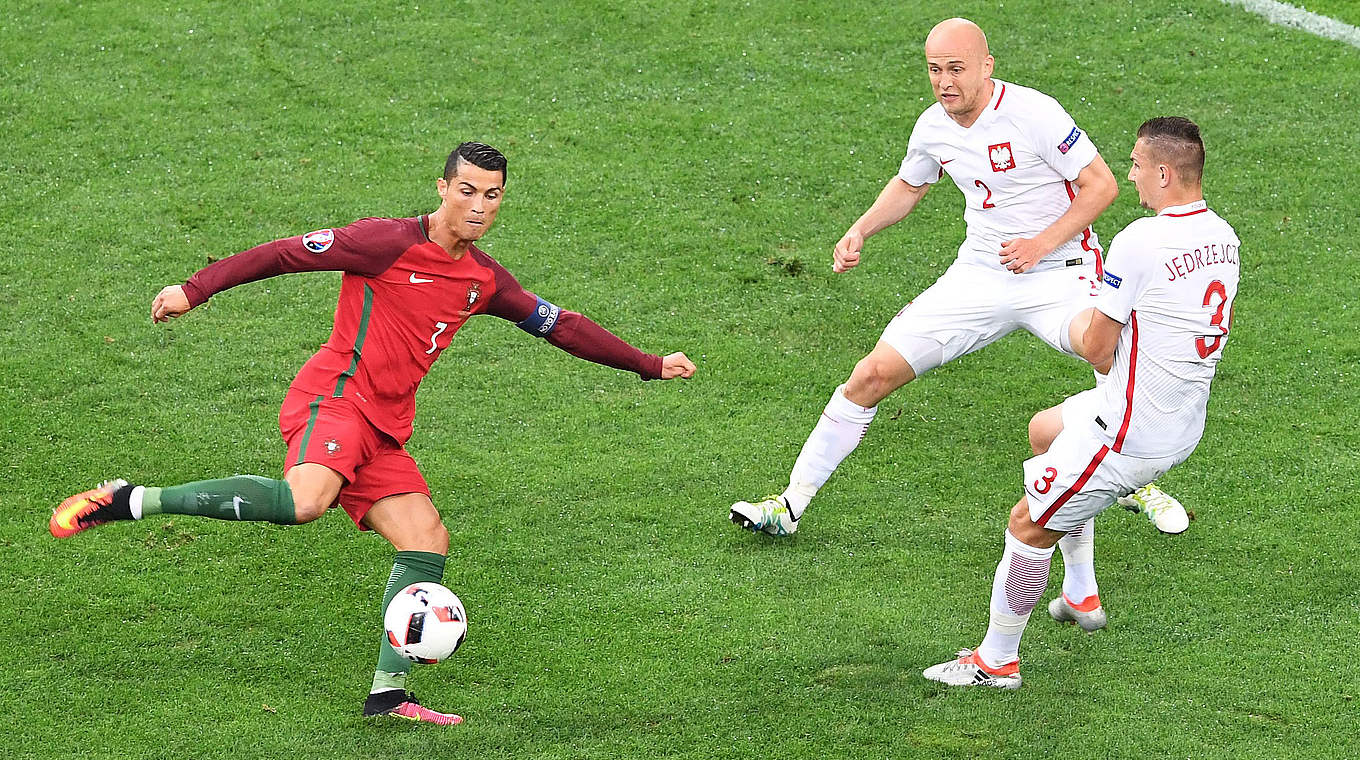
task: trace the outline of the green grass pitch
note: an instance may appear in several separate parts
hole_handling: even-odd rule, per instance
[[[1360,49],[1281,28],[1216,0],[925,2],[457,2],[9,2],[0,20],[0,559],[0,758],[1027,758],[1343,758],[1360,756],[1357,436]],[[999,76],[1055,95],[1103,150],[1123,193],[1096,225],[1103,240],[1143,213],[1124,178],[1133,131],[1148,116],[1183,113],[1202,124],[1208,145],[1207,198],[1243,238],[1243,285],[1199,452],[1162,482],[1197,515],[1185,536],[1159,536],[1143,518],[1115,510],[1099,520],[1097,562],[1110,628],[1090,637],[1036,612],[1024,642],[1025,687],[1016,693],[946,691],[919,672],[980,638],[1006,513],[1016,498],[1028,416],[1087,385],[1089,371],[1021,334],[931,374],[886,401],[866,441],[830,482],[791,541],[742,534],[725,520],[729,502],[777,490],[822,405],[894,313],[947,267],[963,233],[959,193],[940,184],[909,220],[871,240],[859,270],[833,276],[829,249],[898,167],[913,120],[931,100],[920,43],[938,19],[969,15],[989,33]],[[163,485],[239,472],[277,475],[284,451],[274,422],[287,382],[329,331],[339,275],[297,275],[239,287],[168,327],[149,324],[151,296],[210,261],[262,241],[371,216],[432,211],[442,158],[461,139],[483,139],[509,154],[509,195],[485,247],[532,289],[655,352],[685,350],[700,366],[693,381],[654,384],[576,360],[496,319],[473,320],[422,386],[412,443],[454,539],[446,581],[466,602],[472,622],[466,648],[411,680],[423,700],[468,718],[458,729],[372,724],[357,715],[375,657],[378,599],[392,553],[337,513],[297,529],[168,518],[107,527],[58,543],[44,525],[60,498],[111,475]],[[1326,5],[1354,25],[1356,12],[1341,0]]]

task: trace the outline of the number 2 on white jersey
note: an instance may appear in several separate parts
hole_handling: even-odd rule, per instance
[[[991,203],[992,192],[986,184],[980,180],[975,180],[975,186],[980,187],[987,193],[981,205],[982,209],[987,209],[996,208],[995,204]]]
[[[1220,331],[1219,335],[1197,337],[1195,343],[1198,355],[1202,358],[1207,358],[1213,353],[1221,348],[1224,338],[1228,335],[1229,329],[1223,325],[1224,313],[1230,302],[1224,284],[1218,280],[1214,280],[1209,285],[1204,295],[1203,302],[1203,307],[1209,307],[1216,296],[1218,300],[1217,306],[1209,321],[1210,327],[1217,327]]]

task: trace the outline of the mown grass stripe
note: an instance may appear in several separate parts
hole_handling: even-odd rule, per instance
[[[1285,3],[1272,0],[1220,0],[1226,4],[1241,7],[1265,18],[1273,24],[1299,29],[1321,37],[1347,43],[1360,48],[1360,29],[1327,16],[1322,15]]]

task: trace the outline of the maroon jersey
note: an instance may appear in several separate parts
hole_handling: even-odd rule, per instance
[[[352,399],[374,426],[404,444],[411,436],[416,388],[460,327],[474,314],[491,314],[508,320],[577,356],[612,367],[634,371],[646,380],[661,377],[661,357],[641,352],[582,315],[561,310],[525,290],[505,268],[475,246],[457,260],[428,237],[428,218],[406,219],[365,218],[339,229],[321,230],[264,244],[204,267],[185,283],[184,290],[192,307],[235,285],[289,272],[335,270],[344,272],[331,337],[302,368],[290,387],[312,394]]]

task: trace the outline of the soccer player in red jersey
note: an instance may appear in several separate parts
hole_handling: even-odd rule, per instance
[[[502,201],[507,176],[505,155],[487,145],[468,141],[451,153],[436,186],[442,203],[432,214],[407,219],[365,218],[339,229],[325,229],[260,245],[207,266],[183,284],[164,287],[152,301],[151,316],[156,323],[180,316],[232,286],[290,272],[336,270],[344,272],[332,335],[301,369],[286,394],[278,420],[288,448],[283,480],[245,475],[160,488],[110,481],[64,500],[50,519],[50,532],[61,539],[103,523],[168,513],[294,525],[315,520],[332,506],[340,505],[361,530],[374,530],[398,551],[384,595],[382,611],[399,589],[416,582],[440,582],[450,539],[418,467],[404,447],[412,432],[416,388],[461,326],[474,314],[498,316],[578,357],[653,379],[689,378],[697,368],[682,352],[661,356],[643,353],[581,314],[564,310],[524,289],[508,271],[474,244],[491,227]],[[461,722],[461,717],[424,708],[404,687],[412,663],[398,656],[383,636],[373,684],[363,712],[447,725]]]

